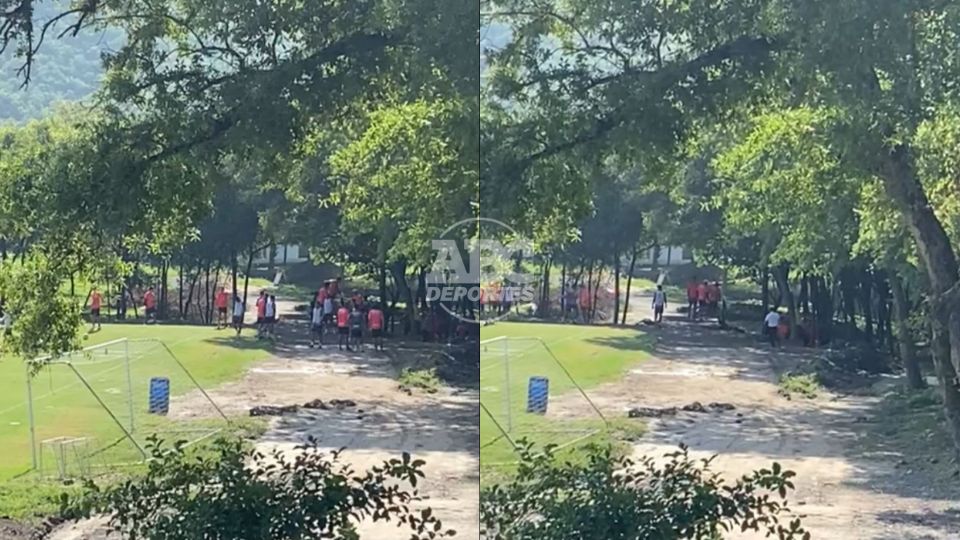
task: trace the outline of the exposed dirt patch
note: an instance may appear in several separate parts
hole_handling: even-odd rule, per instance
[[[910,473],[918,465],[889,447],[882,452],[865,443],[870,423],[885,422],[881,398],[864,395],[840,396],[827,392],[813,400],[788,400],[778,394],[777,376],[809,359],[810,350],[788,348],[773,351],[751,337],[733,332],[715,332],[698,325],[674,321],[648,331],[659,333],[656,356],[629,373],[623,380],[591,390],[588,394],[605,414],[626,417],[631,409],[652,412],[648,435],[634,448],[637,455],[659,456],[677,449],[677,444],[686,444],[694,457],[717,456],[712,468],[730,478],[777,462],[797,472],[797,489],[790,502],[794,512],[802,516],[814,539],[845,540],[954,540],[960,537],[960,505],[956,502],[959,491],[955,486],[951,493],[932,489],[925,476]],[[559,399],[551,404],[553,414],[565,417],[585,416],[584,405],[577,399]],[[735,411],[701,413],[681,409],[693,400],[706,404],[713,402],[734,405]],[[763,536],[737,533],[726,537],[750,539]],[[649,305],[649,299],[639,298],[630,304]]]

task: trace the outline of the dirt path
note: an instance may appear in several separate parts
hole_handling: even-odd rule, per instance
[[[211,397],[228,415],[245,414],[252,406],[302,404],[313,399],[354,401],[357,406],[330,410],[301,410],[295,414],[273,419],[267,432],[258,443],[260,450],[294,452],[295,447],[313,436],[325,450],[346,449],[341,458],[360,468],[375,465],[406,452],[426,462],[426,481],[419,486],[426,506],[431,506],[444,525],[457,531],[457,538],[477,538],[479,534],[479,459],[478,396],[475,391],[446,389],[434,395],[408,395],[398,389],[394,364],[389,355],[367,351],[360,353],[339,352],[335,346],[320,350],[309,349],[304,325],[295,321],[283,321],[278,331],[280,338],[274,358],[256,364],[240,380],[207,390]],[[365,523],[360,530],[363,540],[383,540],[408,536],[394,525]],[[172,400],[171,410],[186,417],[209,409],[200,395],[188,395]],[[99,537],[88,532],[77,534],[75,525],[50,536],[54,540],[91,540]],[[281,315],[292,316],[294,303],[278,302]],[[387,354],[416,354],[416,350],[405,349]]]
[[[695,400],[705,404],[717,402],[733,403],[737,410],[724,413],[684,413],[651,423],[651,432],[635,449],[636,455],[662,455],[685,443],[694,457],[717,455],[713,468],[730,478],[776,462],[797,472],[797,489],[791,500],[795,512],[802,516],[814,539],[847,540],[943,540],[960,538],[960,504],[929,494],[921,478],[911,478],[910,472],[897,468],[898,455],[859,455],[855,444],[866,422],[873,416],[877,398],[859,397],[825,397],[814,400],[788,400],[777,393],[775,374],[810,352],[800,349],[772,351],[749,336],[711,329],[677,320],[651,330],[660,333],[655,356],[620,381],[590,391],[591,396],[604,412],[623,416],[629,408],[639,406],[661,407],[682,406]],[[648,296],[633,300],[640,311],[650,303]],[[728,538],[751,539],[763,536],[731,534]]]

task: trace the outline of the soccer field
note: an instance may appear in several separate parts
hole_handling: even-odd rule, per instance
[[[78,369],[124,426],[133,425],[141,442],[151,430],[173,432],[191,424],[147,414],[150,377],[166,377],[170,379],[172,396],[188,393],[196,388],[158,342],[132,342],[128,345],[110,346],[85,359],[76,359]],[[146,325],[105,325],[102,331],[90,335],[83,345],[90,346],[122,339],[157,339],[166,344],[201,386],[208,388],[239,376],[251,363],[269,356],[269,351],[249,335],[236,340],[230,331],[196,326]],[[106,462],[118,458],[137,458],[139,453],[133,444],[123,439],[123,431],[66,365],[43,369],[33,380],[34,414],[38,441],[58,437],[91,437],[93,445],[101,446],[118,443],[100,458]],[[31,466],[31,452],[25,366],[19,359],[3,358],[0,362],[0,448],[4,449],[0,465],[0,480],[8,479],[28,471]],[[210,429],[197,420],[190,428]],[[48,465],[54,456],[46,455]]]
[[[653,344],[652,337],[634,328],[619,328],[596,326],[501,322],[481,329],[481,357],[480,376],[481,402],[486,410],[481,410],[480,429],[481,463],[487,471],[515,460],[515,452],[502,431],[508,431],[514,439],[525,438],[537,444],[577,445],[589,441],[596,442],[603,437],[604,422],[577,387],[587,392],[604,382],[615,381],[631,367],[646,359]],[[546,415],[527,413],[528,384],[531,377],[546,377],[549,381],[549,402]],[[560,402],[564,406],[559,414],[553,406]],[[543,341],[527,339],[533,337]]]

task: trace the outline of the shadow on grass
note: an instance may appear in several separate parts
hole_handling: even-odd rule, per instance
[[[627,351],[640,351],[652,353],[656,344],[656,337],[650,334],[638,332],[635,336],[608,336],[589,338],[584,341],[593,345]]]

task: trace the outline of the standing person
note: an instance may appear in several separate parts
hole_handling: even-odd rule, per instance
[[[383,351],[383,337],[384,315],[380,304],[374,304],[367,314],[367,323],[370,330],[371,338],[373,342],[375,350]]]
[[[694,277],[688,283],[686,287],[688,306],[688,319],[692,321],[696,318],[697,314],[698,300],[698,285]]]
[[[264,336],[266,315],[266,291],[261,290],[256,302],[257,316],[257,338],[260,339]]]
[[[146,323],[156,323],[156,299],[153,286],[150,286],[144,296],[143,300],[145,309]]]
[[[709,284],[708,280],[702,280],[704,281],[697,286],[697,320],[702,321],[707,316],[708,302],[708,294]]]
[[[265,311],[265,331],[267,338],[276,339],[275,326],[277,318],[276,305],[276,300],[274,295],[268,295],[266,300]]]
[[[364,316],[359,306],[355,302],[350,313],[349,319],[350,329],[350,342],[355,348],[358,351],[362,350],[363,342],[363,330]]]
[[[662,286],[663,285],[657,285],[657,289],[654,293],[652,303],[652,307],[654,311],[654,322],[658,323],[662,323],[663,318],[663,314],[667,304],[667,298]]]
[[[350,312],[345,303],[341,303],[341,305],[337,311],[336,316],[336,321],[338,337],[338,344],[339,350],[343,350],[345,346],[349,351],[349,324]]]
[[[324,328],[323,307],[322,303],[315,301],[311,311],[311,338],[310,347],[323,348],[323,338]]]
[[[245,311],[245,307],[244,303],[238,294],[234,293],[233,300],[233,317],[232,322],[237,336],[240,336],[244,321]]]
[[[334,299],[329,293],[324,297],[323,308],[323,316],[325,329],[329,329],[331,332],[335,324],[335,318]]]
[[[102,296],[98,289],[94,288],[91,293],[90,300],[91,331],[101,329],[101,318]]]
[[[228,324],[228,302],[229,298],[224,286],[221,286],[216,294],[215,305],[217,312],[217,328],[218,330],[226,328]]]
[[[708,317],[712,318],[715,317],[719,319],[719,295],[718,282],[708,283],[706,287],[706,298],[708,309]]]
[[[576,318],[577,302],[577,292],[572,281],[567,286],[565,291],[564,306],[564,319],[574,320]]]
[[[589,324],[590,320],[590,308],[592,303],[590,296],[590,287],[581,283],[579,290],[578,299],[581,321],[585,324]]]
[[[328,292],[335,300],[340,294],[342,280],[342,277],[338,276],[335,280],[329,280]]]
[[[781,317],[776,307],[772,307],[764,320],[764,331],[767,336],[772,347],[779,347],[780,345],[778,329]]]

